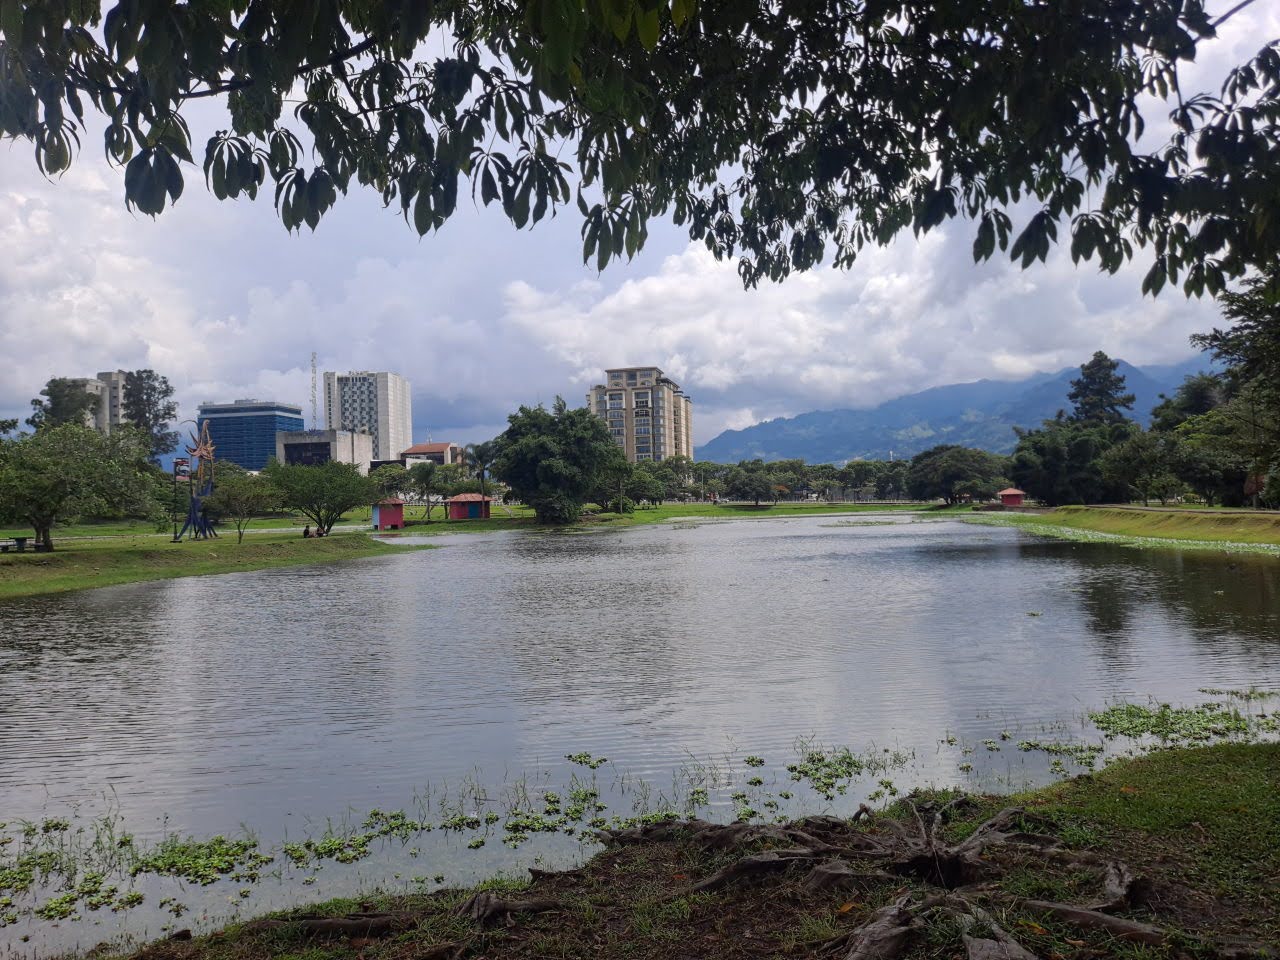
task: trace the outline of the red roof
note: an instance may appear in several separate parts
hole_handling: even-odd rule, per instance
[[[404,505],[407,501],[396,497],[390,497],[377,501],[376,505]]]
[[[495,498],[475,493],[462,493],[448,499],[446,502],[470,502],[491,501]]]
[[[998,492],[997,496],[1016,495],[1021,495],[1026,496],[1025,491],[1011,487]]]
[[[443,453],[457,445],[443,441],[442,443],[423,443],[414,445],[407,449],[401,452],[401,457],[405,456],[418,454],[439,453]]]

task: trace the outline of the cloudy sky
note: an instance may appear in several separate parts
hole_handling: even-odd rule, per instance
[[[475,441],[494,436],[517,405],[551,401],[558,394],[578,405],[606,367],[656,363],[695,398],[695,443],[705,443],[723,429],[821,408],[866,406],[935,385],[985,377],[1010,379],[1080,363],[1098,348],[1137,364],[1173,362],[1191,354],[1186,337],[1217,322],[1214,307],[1168,290],[1155,300],[1138,295],[1146,264],[1138,260],[1114,277],[1073,267],[1064,249],[1025,273],[1004,260],[975,267],[970,256],[973,229],[965,221],[864,254],[851,272],[826,268],[744,292],[732,264],[718,264],[673,227],[653,223],[648,247],[630,264],[610,266],[601,276],[581,263],[576,209],[519,233],[498,212],[464,204],[441,232],[421,240],[373,196],[353,191],[312,232],[288,235],[275,216],[268,191],[259,201],[217,202],[192,170],[180,204],[154,221],[124,209],[121,172],[104,164],[94,129],[72,170],[54,183],[40,177],[25,141],[0,146],[0,417],[28,415],[30,401],[50,376],[85,376],[104,369],[152,367],[171,379],[185,418],[202,402],[251,397],[309,404],[311,351],[323,370],[391,370],[408,377],[413,387],[415,440]],[[1184,88],[1217,88],[1226,71],[1280,31],[1280,9],[1259,3],[1233,18],[1184,77]]]

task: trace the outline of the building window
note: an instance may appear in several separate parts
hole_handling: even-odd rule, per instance
[[[646,435],[650,434],[650,426],[647,424],[637,424],[635,428],[635,433],[638,435]]]
[[[649,454],[651,451],[651,445],[647,444],[637,444],[635,449],[637,454]]]
[[[620,428],[615,428],[610,431],[612,436],[617,437],[625,437],[625,430]]]

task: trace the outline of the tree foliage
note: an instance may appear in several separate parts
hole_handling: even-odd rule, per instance
[[[177,404],[171,399],[174,391],[167,378],[148,368],[126,372],[123,395],[123,418],[151,436],[151,456],[153,460],[174,450],[178,442],[178,432],[167,430],[168,425],[177,417]]]
[[[1072,421],[1089,424],[1110,424],[1123,423],[1127,418],[1123,410],[1132,410],[1136,397],[1131,393],[1124,393],[1125,377],[1117,373],[1118,361],[1113,360],[1101,351],[1096,351],[1090,360],[1082,365],[1080,377],[1071,381],[1068,399],[1073,405]]]
[[[445,491],[445,478],[439,465],[432,461],[420,461],[415,463],[407,470],[407,490],[415,497],[425,503],[425,521],[430,523],[435,498],[442,496]]]
[[[778,497],[777,483],[771,465],[759,459],[743,461],[728,470],[724,478],[724,492],[729,498],[741,500],[751,500],[756,506],[760,506],[762,500],[776,501]]]
[[[624,455],[612,438],[604,422],[587,409],[568,409],[563,400],[558,397],[553,409],[522,407],[508,418],[508,428],[498,439],[499,451],[493,470],[495,476],[510,487],[511,494],[534,509],[538,522],[548,524],[573,523],[580,515],[582,506],[600,485],[600,478],[626,462]]]
[[[99,403],[99,398],[73,379],[67,378],[51,378],[40,392],[41,396],[30,401],[34,413],[26,420],[27,425],[37,430],[58,426],[65,423],[75,423],[84,425]]]
[[[1010,476],[1015,485],[1048,506],[1129,501],[1128,485],[1104,474],[1101,458],[1111,446],[1127,437],[1130,429],[1124,424],[1106,424],[1073,420],[1061,416],[1044,422],[1040,429],[1029,431],[1018,430],[1019,440],[1010,462]]]
[[[466,466],[480,482],[480,488],[479,492],[483,495],[487,495],[486,478],[499,452],[499,444],[493,440],[468,445],[466,449]]]
[[[127,205],[153,217],[180,198],[195,163],[218,199],[269,195],[287,229],[311,228],[354,185],[370,189],[421,234],[440,228],[456,210],[460,186],[522,228],[575,201],[583,220],[583,256],[600,267],[643,246],[651,218],[668,216],[720,258],[737,258],[746,285],[829,261],[847,267],[866,244],[884,244],[905,229],[923,233],[958,215],[975,222],[974,258],[987,259],[998,247],[1024,266],[1043,259],[1060,234],[1069,234],[1072,256],[1114,272],[1141,246],[1155,254],[1144,291],[1180,280],[1187,293],[1222,290],[1225,281],[1280,255],[1280,219],[1268,215],[1280,184],[1280,42],[1272,40],[1205,92],[1184,88],[1178,70],[1214,38],[1216,25],[1199,0],[1081,0],[1071,3],[1026,3],[1021,0],[808,0],[785,4],[668,0],[519,4],[498,0],[374,3],[363,0],[229,0],[220,3],[2,2],[0,15],[0,132],[31,141],[40,170],[52,176],[68,168],[92,115],[103,123],[107,160],[123,167]],[[223,101],[228,120],[199,147],[185,116],[201,98]],[[1173,133],[1165,143],[1142,144],[1144,102],[1171,117]],[[1029,199],[1031,212],[1016,224],[1014,206]]]
[[[376,484],[367,477],[360,474],[356,465],[333,461],[317,465],[286,465],[272,459],[261,473],[279,492],[282,505],[300,512],[314,523],[319,531],[327,535],[345,512],[355,507],[372,503],[380,495]]]
[[[907,470],[906,485],[908,495],[917,500],[942,499],[950,506],[963,499],[987,500],[992,498],[1000,488],[1006,485],[1005,476],[1007,465],[1005,458],[985,451],[952,444],[942,444],[921,452],[913,457]]]
[[[204,504],[220,517],[231,520],[237,531],[237,542],[241,544],[246,529],[251,521],[276,508],[281,503],[281,493],[266,476],[251,474],[230,461],[219,461],[217,465],[215,490],[212,495],[205,499]]]
[[[144,515],[151,512],[153,487],[147,462],[149,447],[146,435],[126,428],[105,436],[79,423],[65,423],[9,439],[0,439],[0,517],[30,525],[43,549],[53,550],[52,529],[57,524],[95,513],[122,512]]]
[[[380,466],[370,473],[369,478],[382,498],[397,497],[408,489],[409,481],[408,472],[404,466],[398,463],[388,463]]]

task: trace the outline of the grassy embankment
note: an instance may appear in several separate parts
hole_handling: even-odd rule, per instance
[[[879,504],[811,502],[780,502],[776,504],[765,503],[758,507],[752,504],[670,503],[650,508],[640,507],[630,514],[591,511],[590,506],[577,527],[626,527],[696,519],[757,519],[836,515],[852,513],[872,513],[916,511],[968,513],[968,508],[954,508],[945,511],[927,504]],[[513,507],[514,516],[508,516],[500,506],[495,506],[491,519],[443,522],[437,512],[431,524],[415,523],[404,532],[412,536],[484,532],[536,528],[536,522],[532,510],[525,507]],[[420,511],[415,510],[406,516],[407,520],[418,521]]]
[[[296,534],[261,534],[237,544],[233,529],[217,540],[171,543],[151,537],[114,537],[95,540],[66,541],[49,553],[0,554],[0,599],[46,594],[139,581],[262,569],[386,555],[406,547],[388,545],[363,534],[337,534],[319,540],[304,540]]]
[[[898,848],[949,796],[915,797],[922,820],[903,802],[856,825],[824,818],[802,822],[807,839],[758,833],[712,848],[678,827],[638,843],[608,847],[576,872],[494,880],[476,889],[326,902],[234,926],[195,940],[158,942],[134,955],[140,960],[415,960],[474,957],[502,960],[545,958],[726,958],[846,955],[855,941],[841,939],[866,926],[884,907],[908,894],[916,915],[901,955],[908,958],[952,958],[966,955],[960,913],[978,905],[974,937],[990,936],[993,922],[1035,956],[1075,960],[1101,957],[1156,958],[1228,956],[1218,938],[1237,937],[1274,946],[1280,937],[1280,748],[1274,743],[1162,751],[1024,795],[981,798],[944,822],[937,834],[948,845],[960,843],[997,811],[1014,803],[1023,809],[1006,829],[1027,831],[981,851],[985,883],[957,895],[920,876],[884,873],[888,860],[860,856],[858,848]],[[1163,944],[1137,943],[1116,932],[1065,921],[1029,900],[1090,905],[1104,899],[1105,864],[1120,859],[1144,882],[1134,886],[1133,904],[1114,910],[1164,937]],[[738,882],[697,890],[699,882],[754,853],[812,843],[814,836],[843,849]],[[514,911],[487,925],[470,916],[478,892],[540,908]],[[806,881],[815,865],[833,856],[854,868],[838,887],[818,889]],[[350,918],[378,913],[388,929],[331,931],[317,930],[316,918]]]
[[[1065,506],[1040,514],[998,513],[975,519],[1016,525],[1032,531],[1058,536],[1071,536],[1072,532],[1104,534],[1143,542],[1176,541],[1179,546],[1197,543],[1208,545],[1280,545],[1280,512],[1243,511],[1195,511],[1175,508],[1165,509]]]

